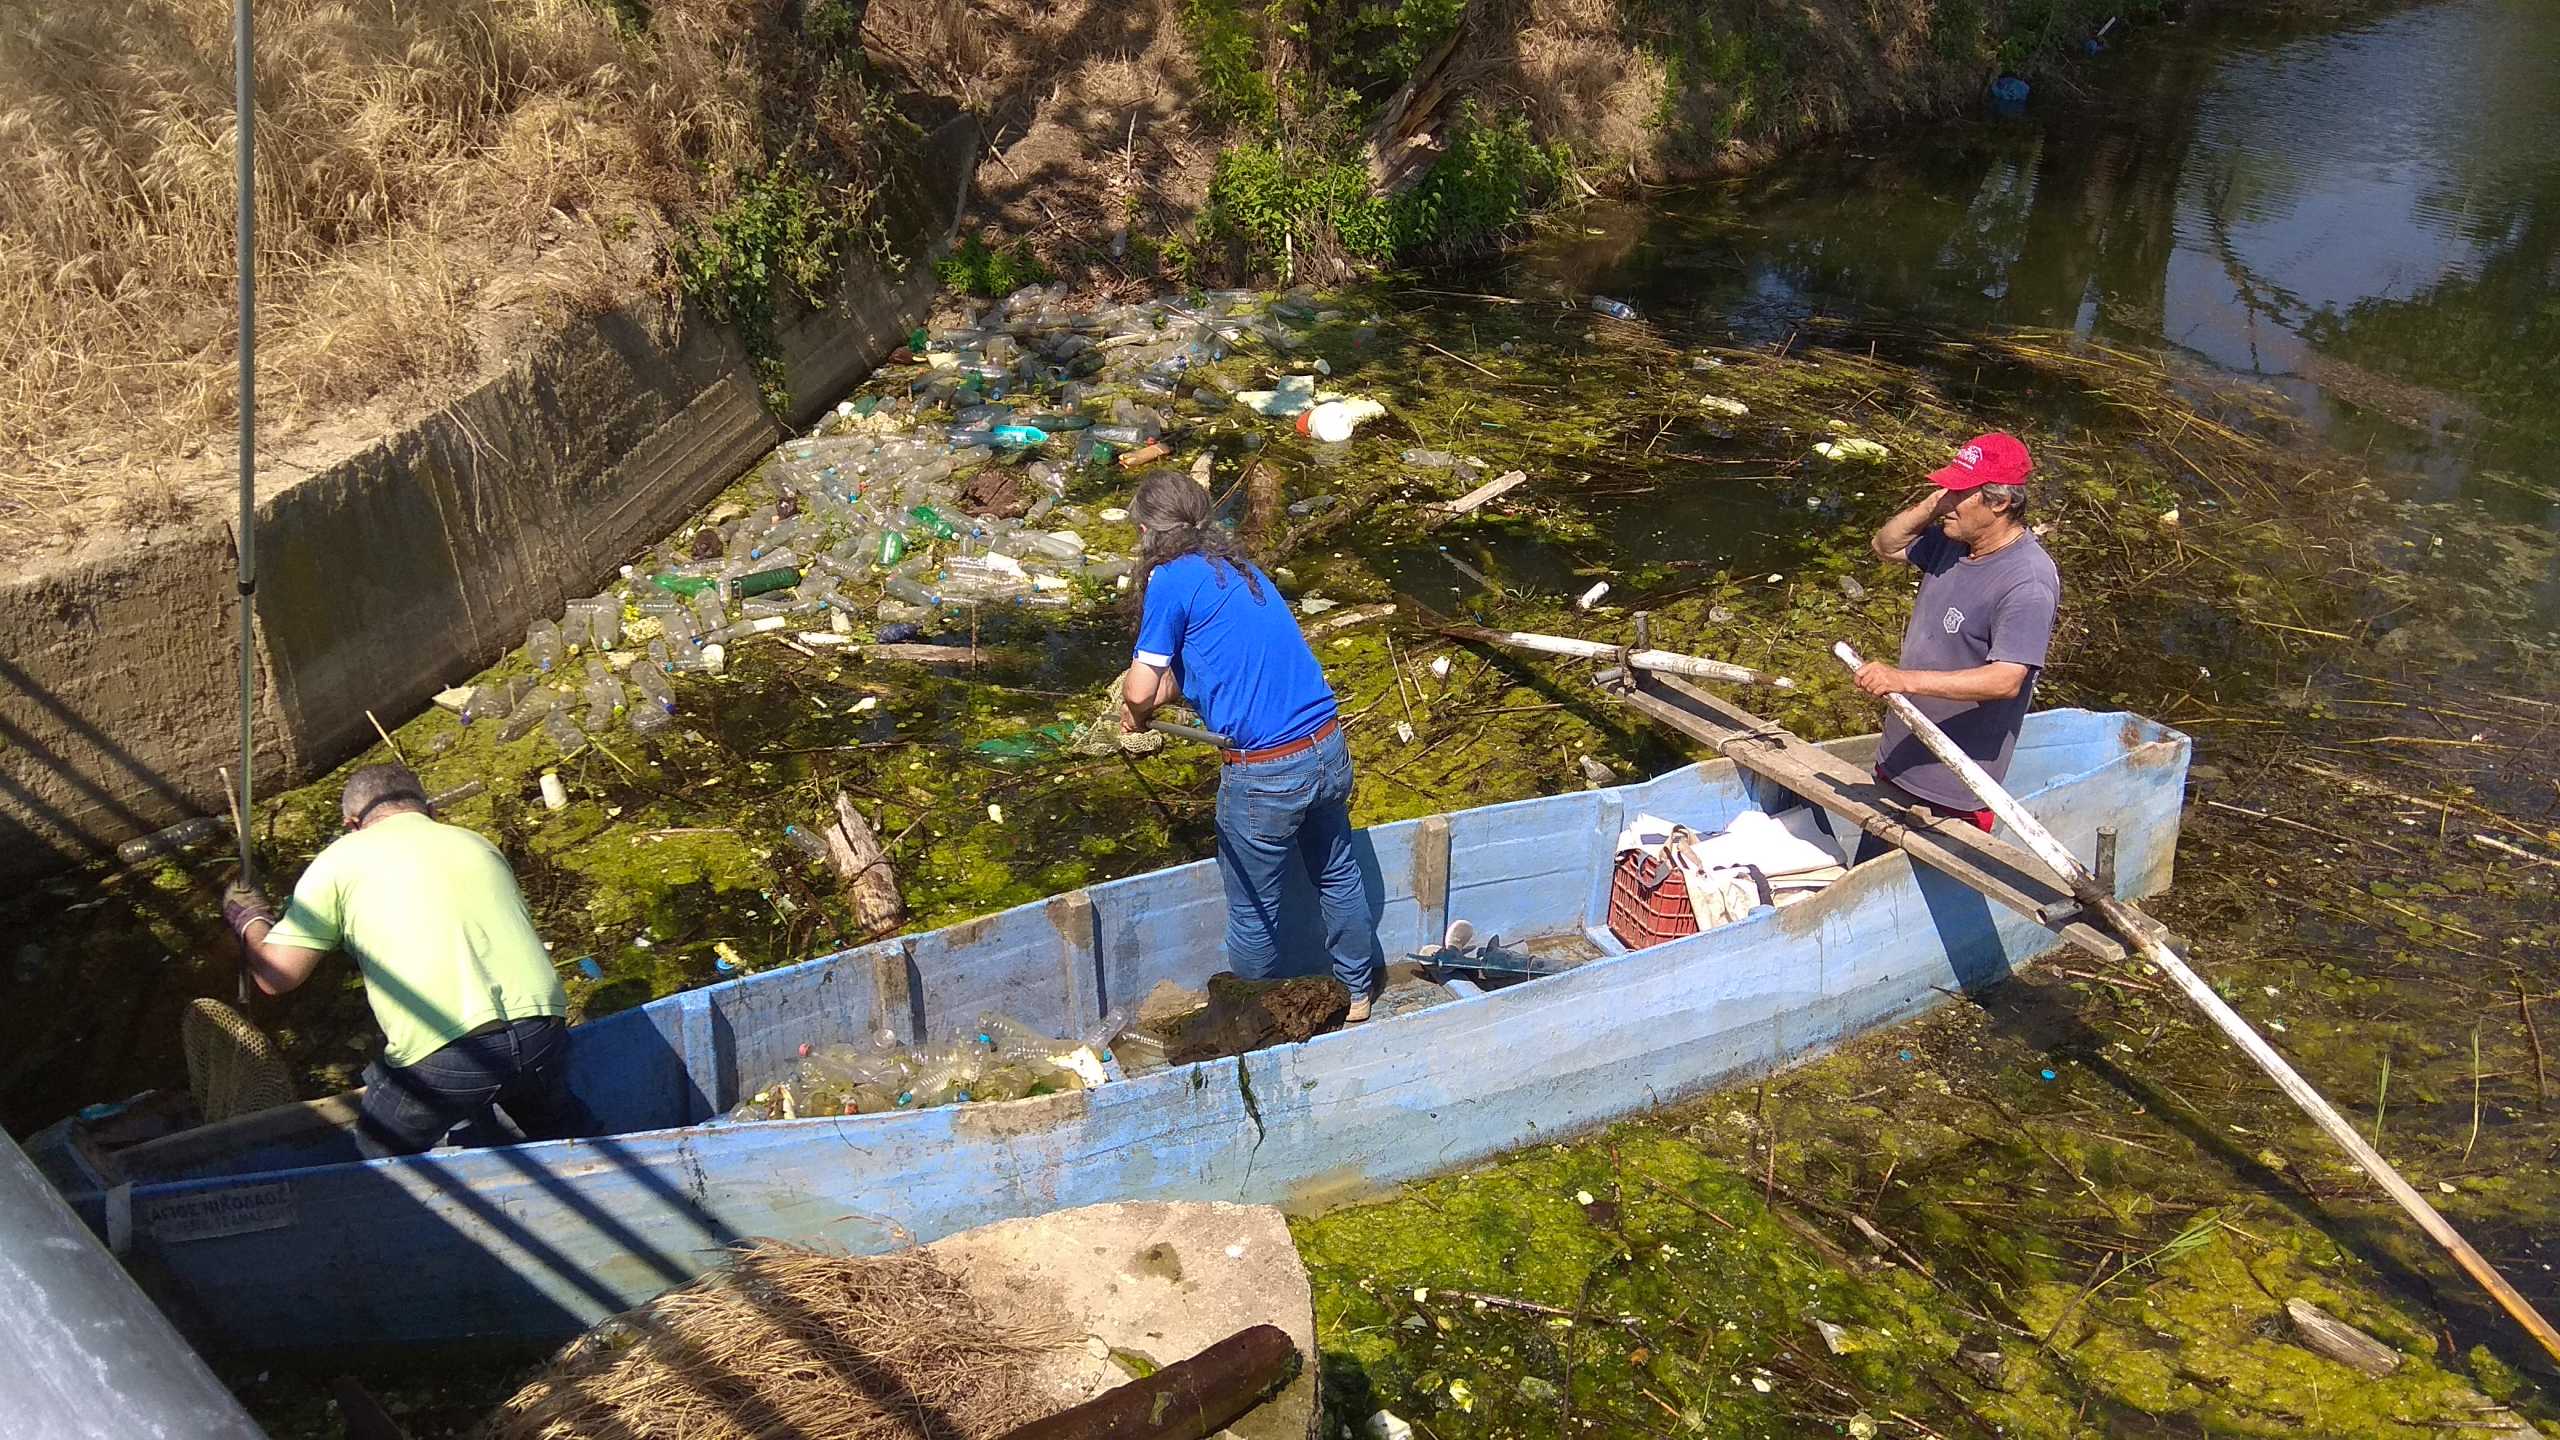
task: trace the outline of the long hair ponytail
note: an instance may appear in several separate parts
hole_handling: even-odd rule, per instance
[[[1264,596],[1251,559],[1231,534],[1210,522],[1210,498],[1207,490],[1184,473],[1167,470],[1156,472],[1142,481],[1130,503],[1131,518],[1141,528],[1141,542],[1132,594],[1132,609],[1143,607],[1147,584],[1156,567],[1185,555],[1198,554],[1209,560],[1220,584],[1226,583],[1228,571],[1240,575],[1256,602]]]

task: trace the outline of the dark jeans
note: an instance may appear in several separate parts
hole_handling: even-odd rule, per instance
[[[525,1138],[537,1140],[594,1135],[600,1126],[566,1084],[567,1022],[557,1017],[538,1017],[491,1027],[454,1040],[411,1066],[391,1067],[377,1059],[365,1072],[367,1088],[357,1129],[358,1148],[368,1157],[418,1153],[436,1146],[457,1124],[486,1120],[494,1104]]]
[[[1234,973],[1247,978],[1271,978],[1279,967],[1278,926],[1284,884],[1293,855],[1302,861],[1315,884],[1333,973],[1359,998],[1373,995],[1380,975],[1372,960],[1374,921],[1354,853],[1348,807],[1354,781],[1345,737],[1338,731],[1310,749],[1286,758],[1223,767],[1217,797],[1218,858],[1227,896],[1227,952]]]

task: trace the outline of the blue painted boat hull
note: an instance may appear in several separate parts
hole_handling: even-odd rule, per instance
[[[1371,828],[1358,844],[1389,957],[1436,942],[1449,918],[1513,940],[1584,931],[1608,954],[1567,972],[1311,1040],[1057,1096],[911,1112],[748,1124],[706,1123],[786,1066],[802,1042],[853,1040],[883,1027],[937,1035],[993,1008],[1062,1034],[1168,979],[1195,986],[1222,966],[1223,899],[1214,861],[1187,865],[662,1000],[576,1029],[572,1082],[615,1133],[607,1137],[354,1162],[341,1135],[278,1142],[71,1198],[201,1345],[224,1350],[351,1348],[558,1338],[698,1275],[737,1239],[767,1235],[867,1251],[1060,1208],[1124,1199],[1232,1200],[1318,1207],[1575,1132],[1808,1056],[1998,978],[2055,943],[2050,931],[1892,853],[1796,906],[1630,954],[1602,929],[1613,843],[1624,821],[1647,811],[1710,829],[1745,807],[1785,808],[1794,798],[1720,760],[1627,786],[1450,814],[1443,901],[1436,820]],[[2084,857],[2100,824],[2118,827],[2120,891],[2139,898],[2169,883],[2190,747],[2182,734],[2130,716],[2054,710],[2029,717],[2010,782],[2038,817]],[[1311,931],[1292,942],[1309,973],[1321,967]],[[1830,746],[1853,760],[1872,753],[1872,737]]]

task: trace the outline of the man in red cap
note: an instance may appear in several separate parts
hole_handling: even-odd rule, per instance
[[[2052,635],[2060,593],[2058,570],[2026,524],[2031,457],[2023,442],[2003,432],[1969,440],[1949,464],[1928,476],[1936,488],[1887,522],[1872,539],[1879,557],[1911,563],[1923,575],[1897,666],[1869,661],[1855,675],[1857,686],[1869,695],[1905,694],[1995,780],[2004,780]],[[1877,778],[1918,808],[1993,829],[1994,817],[1956,774],[1932,756],[1899,719],[1888,713],[1879,745]],[[1859,862],[1891,848],[1869,836],[1860,844]]]

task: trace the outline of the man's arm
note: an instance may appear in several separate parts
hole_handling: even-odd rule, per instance
[[[327,952],[266,940],[265,930],[273,928],[268,925],[252,934],[244,932],[242,939],[248,958],[248,971],[261,993],[272,997],[287,993],[308,981]]]
[[[1179,699],[1178,688],[1171,672],[1143,662],[1133,662],[1122,679],[1121,721],[1124,730],[1134,732],[1143,729],[1156,710]]]
[[[1994,662],[1962,670],[1948,671],[1908,670],[1871,661],[1855,672],[1855,684],[1865,693],[1878,697],[1895,694],[1971,702],[2011,699],[2023,691],[2031,673],[2028,666],[2012,662]]]
[[[247,971],[262,993],[272,997],[286,993],[307,982],[328,950],[271,939],[276,923],[276,910],[262,892],[253,887],[234,884],[224,897],[224,918],[241,943]]]
[[[1891,561],[1906,561],[1910,550],[1917,539],[1961,501],[1962,494],[1932,485],[1929,493],[1891,518],[1872,536],[1871,545],[1877,557]]]

